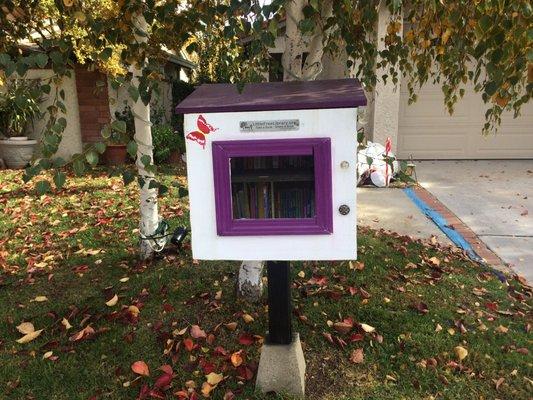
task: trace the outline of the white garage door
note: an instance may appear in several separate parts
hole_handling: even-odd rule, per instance
[[[420,90],[417,102],[410,105],[406,104],[408,97],[406,86],[402,84],[400,106],[398,144],[398,154],[400,158],[407,158],[412,155],[414,159],[494,159],[517,158],[533,158],[533,103],[522,108],[522,115],[515,119],[510,115],[506,115],[502,120],[502,125],[497,133],[482,137],[481,131],[484,121],[484,115],[487,107],[481,99],[481,94],[471,90],[467,91],[464,97],[456,104],[454,113],[451,117],[446,110],[444,105],[442,92],[439,86],[428,84]]]

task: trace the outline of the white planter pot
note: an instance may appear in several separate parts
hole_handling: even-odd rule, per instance
[[[31,140],[25,137],[15,137],[5,140],[0,140],[0,156],[5,162],[7,167],[13,169],[19,169],[25,167],[32,159],[37,142],[36,140]]]

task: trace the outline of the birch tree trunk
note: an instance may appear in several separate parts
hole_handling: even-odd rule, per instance
[[[324,23],[332,14],[332,0],[323,0],[321,6],[321,19],[320,24],[317,28],[315,33],[311,39],[309,44],[308,55],[302,70],[302,76],[304,80],[315,80],[323,70],[323,64],[324,48],[323,44],[324,38],[324,32],[322,28]]]
[[[286,20],[285,50],[282,56],[282,64],[284,72],[284,81],[302,80],[302,59],[305,46],[301,31],[300,31],[298,26],[300,21],[304,19],[304,16],[302,10],[306,3],[305,0],[285,0]]]
[[[140,230],[141,238],[153,235],[157,229],[160,221],[158,210],[157,188],[149,188],[150,182],[155,179],[154,173],[147,170],[143,162],[141,161],[143,156],[149,156],[153,165],[153,152],[150,117],[150,106],[144,104],[142,100],[139,96],[135,102],[130,97],[131,108],[134,116],[135,128],[135,132],[134,139],[137,144],[137,151],[136,164],[139,176],[142,180],[142,185],[140,188]],[[147,259],[153,256],[155,249],[160,250],[164,244],[156,240],[140,240],[140,255],[141,259]],[[131,84],[138,89],[139,85],[139,79],[142,75],[142,70],[145,60],[142,60],[140,65],[132,65],[130,70],[133,76]],[[136,28],[143,32],[147,32],[148,25],[142,14],[138,14],[135,21]],[[149,37],[145,36],[136,35],[135,38],[138,43],[147,42]]]

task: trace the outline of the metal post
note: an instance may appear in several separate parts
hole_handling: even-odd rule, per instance
[[[292,309],[290,287],[290,265],[288,261],[267,261],[268,291],[269,319],[269,333],[267,339],[268,343],[275,344],[290,344],[292,341],[292,330],[291,319]]]

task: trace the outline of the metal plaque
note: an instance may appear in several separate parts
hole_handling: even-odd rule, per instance
[[[286,131],[295,131],[300,129],[300,123],[299,119],[284,119],[282,120],[270,120],[248,121],[240,121],[240,132],[263,132]]]

